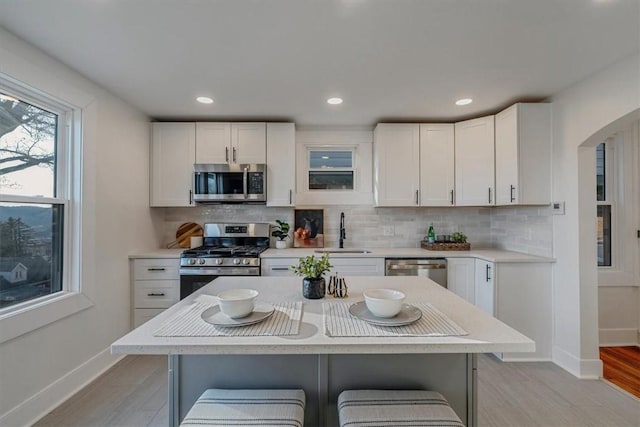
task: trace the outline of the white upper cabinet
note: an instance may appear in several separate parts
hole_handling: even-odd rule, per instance
[[[419,129],[420,133],[420,194],[419,201],[420,206],[454,206],[454,179],[455,175],[454,164],[454,124],[421,124]]]
[[[266,163],[266,126],[265,122],[245,123],[198,122],[196,126],[196,163],[213,164],[248,164]]]
[[[295,125],[292,123],[267,123],[266,132],[267,194],[267,206],[293,206],[294,204],[296,178],[295,169]]]
[[[419,124],[377,124],[374,133],[374,197],[376,206],[419,206],[420,152]]]
[[[496,204],[501,205],[541,205],[551,203],[551,137],[550,104],[538,103],[518,103],[495,115],[495,142]]]
[[[184,206],[192,206],[192,182],[193,166],[195,158],[195,123],[152,123],[150,191],[150,206],[155,207]]]
[[[495,204],[495,171],[494,166],[495,162],[494,151],[494,115],[481,118],[455,123],[455,204],[459,206],[486,206]]]

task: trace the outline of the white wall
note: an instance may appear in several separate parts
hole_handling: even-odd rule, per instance
[[[83,100],[83,135],[84,153],[82,255],[83,269],[81,287],[94,304],[90,308],[0,344],[0,426],[28,425],[117,360],[108,350],[111,343],[129,330],[129,286],[128,253],[157,246],[161,221],[157,212],[150,212],[148,206],[149,156],[148,152],[149,128],[147,117],[47,55],[0,29],[0,72],[65,100]]]
[[[595,174],[579,166],[594,163],[595,155],[593,148],[579,147],[614,121],[636,114],[640,106],[640,58],[637,54],[607,68],[552,97],[553,173],[553,200],[566,202],[566,215],[553,216],[554,252],[557,262],[554,268],[554,361],[576,375],[586,377],[600,376],[601,366],[598,354],[598,306],[596,257],[595,248],[595,205],[593,201],[593,193],[595,186]]]

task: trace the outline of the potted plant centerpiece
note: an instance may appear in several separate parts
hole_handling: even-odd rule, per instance
[[[286,240],[289,236],[290,225],[286,221],[276,220],[277,225],[272,226],[272,230],[271,235],[276,238],[277,238],[276,243],[276,248],[279,249],[286,248],[287,246]]]
[[[332,267],[329,261],[328,254],[324,254],[320,259],[316,258],[313,254],[304,258],[300,258],[298,266],[291,266],[292,271],[296,274],[303,277],[303,297],[310,299],[319,299],[324,297],[326,286],[325,280],[323,274],[329,271]]]

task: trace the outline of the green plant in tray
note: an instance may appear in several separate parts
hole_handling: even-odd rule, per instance
[[[452,241],[455,243],[466,243],[467,241],[467,237],[464,233],[458,232],[456,232],[452,234]]]

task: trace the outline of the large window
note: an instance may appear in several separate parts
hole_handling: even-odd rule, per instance
[[[603,267],[608,267],[612,266],[612,243],[613,233],[612,212],[614,205],[614,197],[615,193],[614,188],[615,183],[613,169],[612,141],[606,141],[596,146],[596,189],[597,211],[597,254],[598,266]]]
[[[65,219],[68,204],[67,169],[64,157],[70,115],[65,108],[35,94],[25,93],[0,85],[0,312],[15,306],[63,291],[63,266]]]
[[[343,150],[309,149],[309,159],[308,174],[309,190],[354,190],[354,163],[352,150]]]

